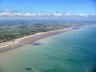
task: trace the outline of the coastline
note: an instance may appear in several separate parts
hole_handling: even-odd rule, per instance
[[[71,31],[77,29],[78,29],[82,26],[73,26],[69,27],[62,29],[55,30],[46,32],[42,32],[31,35],[26,36],[16,39],[9,41],[1,43],[0,44],[0,53],[8,51],[14,49],[18,48],[18,47],[26,44],[33,43],[38,40],[51,36],[61,33]]]

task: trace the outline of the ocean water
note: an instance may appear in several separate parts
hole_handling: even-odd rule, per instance
[[[84,27],[78,30],[74,30],[69,32],[65,32],[61,34],[53,36],[43,39],[40,40],[35,43],[39,43],[38,45],[34,45],[30,44],[25,45],[17,49],[16,50],[16,55],[14,56],[8,61],[4,63],[3,62],[3,66],[4,72],[96,72],[96,27]]]

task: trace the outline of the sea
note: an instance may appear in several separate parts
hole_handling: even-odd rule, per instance
[[[57,35],[52,36],[42,39],[39,40],[32,44],[27,44],[17,48],[15,52],[15,55],[3,62],[2,60],[2,65],[0,65],[1,69],[2,72],[96,72],[96,26],[94,25],[95,26],[90,26],[79,28],[81,29],[74,30],[67,32],[62,33]]]

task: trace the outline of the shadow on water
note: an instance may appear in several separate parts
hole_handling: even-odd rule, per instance
[[[33,46],[37,46],[41,45],[41,43],[32,43]]]
[[[25,69],[26,71],[30,71],[33,72],[33,71],[32,67],[26,67]]]

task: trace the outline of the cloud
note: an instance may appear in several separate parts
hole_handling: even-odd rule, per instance
[[[96,16],[96,14],[86,14],[82,13],[78,14],[66,13],[31,13],[29,12],[25,13],[13,12],[7,11],[3,11],[5,12],[1,12],[0,15],[1,16],[23,16],[27,17],[34,16],[32,17],[37,16],[49,16],[47,17],[52,16],[58,16],[56,17],[63,16],[76,16],[85,17],[92,16]]]

